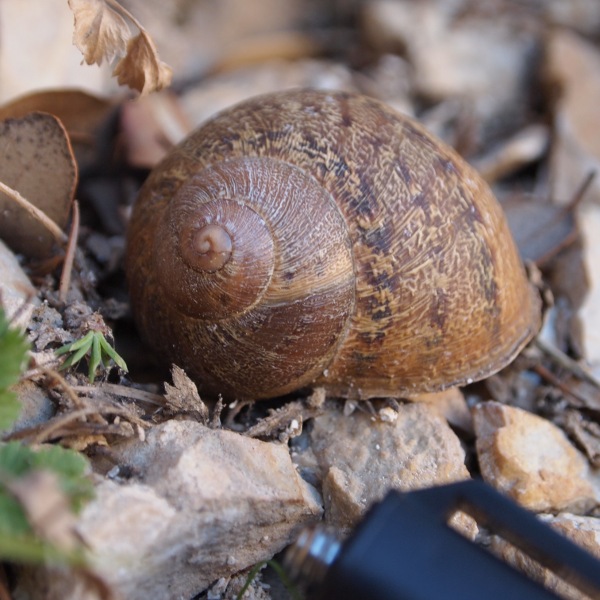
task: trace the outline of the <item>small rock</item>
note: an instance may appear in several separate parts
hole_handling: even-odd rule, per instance
[[[396,420],[392,422],[379,420],[359,410],[347,416],[340,410],[331,410],[315,419],[311,433],[312,447],[321,471],[326,518],[330,524],[345,533],[357,523],[370,505],[383,498],[387,491],[393,488],[405,491],[447,483],[467,478],[469,474],[464,463],[465,455],[458,438],[445,422],[430,406],[423,404],[401,404]],[[472,524],[467,528],[472,532]]]
[[[594,490],[588,478],[588,465],[582,455],[570,444],[563,431],[547,420],[517,408],[506,406],[496,402],[486,402],[477,405],[473,411],[476,436],[476,446],[482,476],[489,483],[529,509],[537,511],[557,511],[569,508],[578,512],[587,510],[595,504]]]
[[[550,570],[543,567],[500,537],[493,535],[491,543],[491,550],[510,564],[522,571],[529,577],[539,582],[552,591],[569,600],[585,600],[589,597],[567,583]],[[541,518],[564,535],[600,559],[600,519],[594,517],[580,516],[567,513],[562,513],[555,516],[551,515],[542,515]]]
[[[8,318],[13,319],[12,324],[23,329],[28,323],[35,306],[39,301],[36,290],[18,262],[13,252],[0,239],[0,305],[4,307]]]
[[[427,404],[438,414],[449,422],[453,426],[472,435],[473,429],[472,416],[463,393],[458,387],[453,387],[440,392],[426,393],[408,398],[413,402],[422,402]]]
[[[31,380],[23,380],[11,388],[17,395],[21,408],[18,418],[8,431],[3,432],[7,434],[31,428],[46,422],[56,414],[56,408],[54,402],[50,399],[45,391]]]
[[[227,430],[213,430],[198,423],[172,420],[157,426],[148,432],[146,442],[133,441],[116,450],[124,464],[129,465],[140,480],[120,484],[105,479],[98,487],[96,497],[83,511],[77,529],[92,555],[97,570],[114,588],[116,593],[129,600],[152,598],[156,600],[193,597],[221,577],[225,577],[271,557],[287,545],[303,526],[319,518],[322,510],[315,491],[298,476],[286,446],[258,441]],[[75,600],[75,593],[68,595],[53,576],[42,596],[51,600]]]

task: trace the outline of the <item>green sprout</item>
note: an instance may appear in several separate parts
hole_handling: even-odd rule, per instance
[[[54,531],[40,519],[35,519],[33,507],[37,501],[46,502],[43,493],[56,492],[64,502],[64,508],[57,520],[66,513],[76,514],[93,495],[93,486],[87,474],[90,470],[87,459],[75,451],[49,445],[33,448],[17,441],[4,442],[2,438],[15,423],[21,406],[16,393],[11,388],[19,382],[27,365],[29,353],[29,345],[23,332],[12,325],[0,304],[0,561],[36,564],[47,562],[85,567],[84,547],[71,543],[71,537],[63,539],[53,535]],[[50,474],[53,479],[49,480],[34,479],[41,473]],[[67,531],[64,526],[59,533]]]
[[[71,353],[61,366],[63,370],[79,363],[82,358],[89,353],[89,365],[88,376],[90,383],[94,381],[98,367],[101,365],[106,368],[111,359],[124,373],[128,371],[127,365],[123,359],[114,349],[109,343],[101,332],[96,330],[90,330],[85,336],[56,350],[56,355],[60,356],[64,354]]]
[[[28,359],[29,346],[25,337],[19,329],[11,327],[11,323],[8,319],[2,306],[0,304],[0,429],[7,429],[17,418],[20,411],[20,404],[15,393],[8,389],[18,382]]]
[[[241,600],[262,568],[267,565],[271,567],[277,575],[290,595],[293,600],[301,600],[300,593],[291,581],[282,567],[276,560],[271,559],[259,562],[252,568],[247,577],[245,584],[237,595],[235,600]]]

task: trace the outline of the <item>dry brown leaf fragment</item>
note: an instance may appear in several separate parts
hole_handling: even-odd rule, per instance
[[[165,411],[175,414],[185,413],[194,415],[200,423],[206,424],[209,419],[209,409],[200,397],[196,386],[187,375],[184,370],[174,364],[171,371],[172,375],[173,385],[164,383],[165,391],[164,397],[167,404]]]
[[[160,60],[155,46],[149,35],[144,31],[140,31],[140,33],[129,41],[127,47],[127,53],[117,64],[112,74],[118,78],[118,83],[127,85],[145,95],[153,91],[159,91],[170,84],[172,77],[172,70],[168,65]]]
[[[10,119],[0,122],[0,181],[3,185],[0,195],[0,236],[13,250],[35,258],[48,258],[56,241],[62,242],[77,183],[77,167],[68,136],[61,122],[53,116],[45,113],[31,113],[20,119]]]
[[[74,31],[73,42],[82,53],[87,63],[100,65],[103,61],[112,62],[115,58],[120,58],[113,72],[120,84],[125,84],[145,95],[153,91],[159,91],[170,84],[172,77],[172,69],[160,60],[154,43],[139,21],[128,11],[115,0],[68,0],[69,5],[74,14]],[[130,24],[140,32],[134,38]]]
[[[103,60],[110,62],[116,57],[125,53],[127,42],[130,36],[130,30],[124,18],[102,0],[68,0],[69,6],[74,14],[74,28],[73,43],[82,53],[87,64],[102,64]]]

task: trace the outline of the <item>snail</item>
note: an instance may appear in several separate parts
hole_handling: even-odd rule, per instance
[[[215,116],[169,152],[146,180],[134,207],[129,227],[126,264],[132,307],[142,337],[170,361],[185,369],[204,391],[242,399],[273,398],[310,385],[323,386],[330,394],[349,398],[404,397],[477,381],[505,367],[534,335],[540,324],[540,299],[528,280],[499,203],[477,173],[456,153],[414,121],[374,99],[345,92],[294,90],[251,98]]]

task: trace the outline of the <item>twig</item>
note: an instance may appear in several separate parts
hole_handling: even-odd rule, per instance
[[[535,345],[558,364],[571,372],[576,376],[600,389],[600,382],[590,373],[576,361],[572,359],[564,353],[554,346],[546,342],[539,336],[535,340]]]
[[[73,405],[79,409],[85,408],[87,405],[76,393],[73,387],[68,383],[64,377],[54,370],[46,367],[41,367],[40,371],[47,377],[55,380],[69,397]]]
[[[565,394],[569,396],[584,406],[588,405],[585,399],[572,390],[549,370],[542,365],[536,365],[532,368],[536,373],[553,385]]]
[[[116,12],[120,14],[128,19],[137,27],[140,32],[146,32],[146,31],[139,21],[125,8],[115,0],[106,0],[106,4],[107,4]]]
[[[90,415],[98,415],[98,409],[94,407],[87,407],[89,408],[80,409],[54,418],[48,421],[41,431],[33,438],[32,443],[35,444],[40,444],[50,439],[53,433],[75,420]]]
[[[0,191],[20,206],[25,210],[48,230],[58,243],[63,244],[67,242],[67,236],[57,224],[41,210],[26,199],[17,191],[0,181]]]
[[[80,218],[79,207],[76,199],[73,203],[72,222],[69,237],[60,280],[59,295],[59,299],[62,303],[66,302],[68,292],[70,287],[73,265],[79,232]]]
[[[565,205],[566,212],[570,212],[574,210],[581,202],[585,196],[593,181],[597,175],[597,171],[592,170],[586,177],[580,186],[566,206]]]
[[[108,393],[122,398],[141,401],[155,405],[164,406],[166,404],[164,396],[138,389],[116,384],[105,383],[95,386],[73,386],[73,390],[80,393],[88,395],[91,397],[104,393]]]

